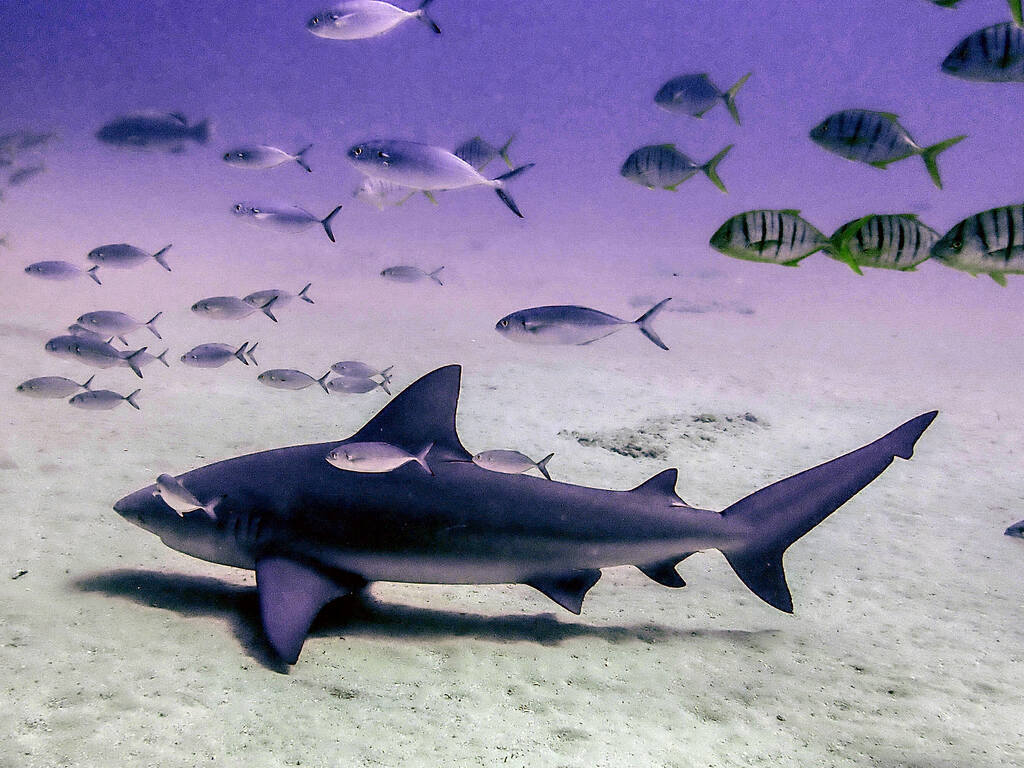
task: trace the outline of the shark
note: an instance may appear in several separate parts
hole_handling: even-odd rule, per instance
[[[350,438],[257,452],[196,468],[174,478],[206,508],[181,514],[162,499],[155,483],[119,499],[112,508],[125,519],[156,535],[170,548],[207,561],[255,571],[261,622],[267,642],[283,662],[295,665],[314,619],[326,604],[378,581],[444,584],[527,584],[575,615],[605,567],[632,565],[662,586],[685,587],[676,565],[697,551],[718,549],[741,580],[763,602],[790,614],[794,606],[783,568],[783,553],[793,544],[881,474],[896,458],[911,459],[916,442],[938,413],[922,413],[866,446],[755,491],[720,512],[689,506],[676,494],[677,469],[666,469],[631,490],[609,490],[487,470],[473,463],[456,430],[456,412],[461,383],[461,365],[447,365],[423,376],[399,394]],[[423,458],[424,467],[413,461],[386,472],[353,472],[333,466],[326,458],[341,445],[369,442],[386,443]]]

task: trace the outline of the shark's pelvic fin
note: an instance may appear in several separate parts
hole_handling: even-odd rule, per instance
[[[393,399],[372,419],[349,440],[356,442],[385,442],[402,448],[414,455],[432,442],[435,450],[450,454],[443,458],[471,459],[471,455],[465,450],[457,434],[455,420],[460,387],[461,365],[450,365],[438,369],[420,378]]]
[[[296,662],[314,618],[326,604],[351,592],[354,587],[321,570],[285,557],[269,556],[259,560],[256,565],[256,576],[263,627],[270,644],[283,661],[289,664]]]
[[[577,615],[581,613],[583,600],[586,594],[597,582],[601,576],[601,571],[596,568],[586,570],[576,570],[568,574],[548,577],[540,577],[529,580],[526,584],[536,589],[567,610]]]
[[[662,499],[676,505],[685,504],[675,491],[678,474],[678,469],[672,468],[658,473],[630,491],[630,493],[641,494]]]
[[[676,571],[676,567],[679,562],[694,553],[690,552],[661,562],[637,565],[638,569],[654,581],[667,587],[678,588],[686,586],[685,582]]]

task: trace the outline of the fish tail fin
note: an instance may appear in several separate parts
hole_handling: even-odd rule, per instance
[[[514,201],[504,188],[505,183],[529,169],[533,167],[535,163],[527,163],[499,176],[492,180],[494,187],[496,193],[505,205],[516,215],[520,218],[525,218]]]
[[[136,389],[135,391],[128,395],[124,398],[128,403],[131,406],[137,410],[141,410],[139,406],[134,399],[141,391],[141,389]]]
[[[725,104],[737,125],[741,124],[740,118],[738,112],[735,101],[736,94],[752,74],[752,72],[749,72],[727,90],[724,96]]]
[[[324,229],[329,239],[332,243],[337,242],[331,226],[331,222],[334,216],[342,209],[343,205],[338,205],[320,222]]]
[[[216,507],[227,497],[224,495],[217,495],[201,507],[202,511],[207,514],[207,516],[213,520],[217,520],[216,511]]]
[[[245,357],[246,349],[247,351],[248,341],[246,341],[233,353],[234,357],[244,364],[244,365],[248,366],[249,364]]]
[[[444,269],[443,265],[433,271],[428,273],[428,277],[443,286],[445,284],[436,276]]]
[[[437,34],[441,34],[441,29],[428,14],[427,11],[428,6],[434,1],[432,0],[423,0],[415,12],[417,18]]]
[[[87,272],[88,276],[98,284],[102,286],[102,284],[96,273],[101,266],[97,265],[88,269]]]
[[[327,379],[331,376],[333,372],[329,369],[323,376],[316,380],[321,387],[329,396],[330,390],[327,385]]]
[[[823,250],[851,267],[851,269],[859,275],[863,275],[861,268],[857,263],[849,247],[849,243],[858,230],[871,219],[871,214],[849,223],[838,230],[829,238],[829,243],[823,246]]]
[[[723,552],[736,574],[751,591],[773,607],[788,613],[793,611],[792,599],[784,574],[782,559],[787,548],[817,525],[882,473],[896,457],[908,459],[912,456],[915,443],[937,415],[937,411],[931,411],[908,421],[872,443],[838,458],[765,487],[730,506],[721,515],[738,523],[750,531],[742,543]]]
[[[145,323],[145,325],[158,339],[162,339],[162,337],[155,327],[154,324],[158,318],[162,316],[162,311],[156,313],[150,320]]]
[[[509,148],[515,137],[515,132],[508,139],[500,148],[498,153],[499,155],[510,169],[514,169],[514,166],[508,154]]]
[[[254,355],[255,350],[260,342],[256,342],[251,345],[248,349],[246,353],[249,359],[254,365],[259,366],[258,362]]]
[[[273,321],[277,323],[278,321],[272,311],[273,306],[279,298],[278,296],[275,296],[260,308],[261,311]]]
[[[163,351],[163,352],[156,356],[156,359],[160,361],[166,367],[170,367],[170,365],[165,358],[169,351],[169,347]]]
[[[311,168],[307,163],[303,155],[312,148],[314,144],[309,144],[294,154],[293,159],[307,172],[312,172]]]
[[[142,372],[135,360],[135,358],[143,353],[147,350],[147,347],[143,347],[122,358],[125,362],[139,378],[143,378]]]
[[[209,141],[211,134],[211,128],[209,119],[204,119],[203,121],[194,126],[191,130],[193,138],[199,143],[204,144]]]
[[[385,383],[391,383],[392,377],[389,373],[395,366],[391,365],[379,372],[379,374],[382,378]]]
[[[304,301],[311,304],[315,304],[314,300],[307,295],[308,290],[311,288],[311,283],[307,283],[302,290],[298,293],[298,297]]]
[[[937,163],[937,158],[939,154],[963,140],[967,135],[960,135],[925,148],[921,150],[921,154],[929,174],[937,187],[942,190],[942,184]]]
[[[664,307],[671,299],[671,297],[663,300],[655,305],[636,320],[634,322],[640,330],[652,343],[665,350],[669,349],[655,332],[651,324],[656,316],[661,312]]]
[[[390,380],[386,378],[384,380],[378,383],[378,385],[384,392],[390,396],[392,395],[392,392],[388,385]]]
[[[415,454],[414,459],[431,475],[435,475],[426,461],[426,457],[433,448],[436,443],[431,442],[423,448],[419,453]]]
[[[164,259],[164,255],[173,245],[169,244],[152,255],[153,257],[166,271],[172,271],[170,267]]]
[[[95,378],[95,374],[87,379],[81,386],[84,390],[90,390],[91,384]]]
[[[552,479],[549,474],[546,467],[552,457],[553,459],[554,453],[549,453],[549,454],[536,463],[536,467],[542,474],[546,479],[550,480]]]
[[[719,176],[717,172],[717,166],[727,155],[734,145],[730,144],[723,149],[700,168],[714,184],[723,192],[727,193],[727,189]]]

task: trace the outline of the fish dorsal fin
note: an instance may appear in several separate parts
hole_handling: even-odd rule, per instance
[[[178,112],[171,112],[167,114],[173,119],[183,125],[187,125],[187,119],[182,113]]]
[[[800,216],[800,209],[783,209],[778,212],[781,213],[796,216]]]
[[[422,450],[424,446],[433,443],[435,451],[446,451],[454,455],[448,458],[470,459],[471,455],[465,450],[457,434],[455,420],[460,387],[461,365],[449,365],[424,375],[400,393],[349,440],[353,442],[386,442],[404,449],[414,454]]]
[[[897,114],[890,112],[886,112],[878,111],[874,113],[881,117],[891,120],[895,122],[899,120],[899,116]]]
[[[670,501],[674,504],[685,504],[675,491],[678,473],[678,469],[672,468],[660,472],[630,491],[630,493],[639,494],[655,497]]]

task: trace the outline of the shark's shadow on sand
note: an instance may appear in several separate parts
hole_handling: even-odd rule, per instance
[[[420,608],[378,601],[367,590],[329,603],[316,619],[310,634],[323,637],[343,635],[408,640],[428,640],[463,637],[496,642],[530,642],[542,645],[557,645],[569,639],[585,637],[602,639],[611,644],[648,643],[709,637],[724,639],[741,645],[760,646],[762,639],[776,636],[777,630],[715,630],[666,627],[648,622],[630,625],[592,625],[559,621],[553,613],[489,616],[445,610]],[[290,667],[282,661],[266,641],[262,628],[256,587],[231,584],[211,577],[166,573],[142,569],[119,569],[82,578],[73,583],[79,590],[126,598],[146,606],[175,611],[185,616],[209,616],[227,621],[241,644],[252,657],[270,669],[286,673]]]

